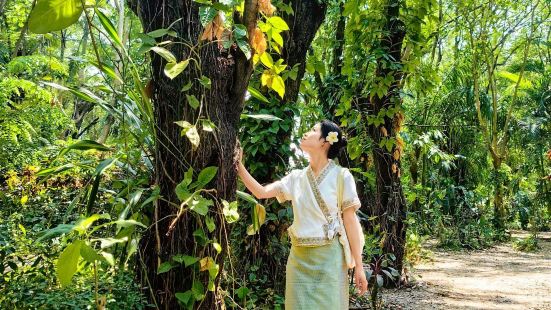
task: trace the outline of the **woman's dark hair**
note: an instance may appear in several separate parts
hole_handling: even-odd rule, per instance
[[[330,147],[328,153],[328,158],[333,159],[337,157],[339,153],[342,148],[346,147],[347,143],[347,139],[343,135],[341,130],[338,125],[331,121],[327,120],[322,120],[324,121],[320,122],[321,137],[324,141],[327,136],[328,136],[329,132],[337,132],[338,141],[333,143]]]

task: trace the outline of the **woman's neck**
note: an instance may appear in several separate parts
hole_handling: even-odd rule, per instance
[[[318,176],[321,170],[328,164],[329,160],[326,156],[320,155],[316,156],[314,155],[313,157],[310,153],[310,161],[309,159],[310,166],[315,175]]]

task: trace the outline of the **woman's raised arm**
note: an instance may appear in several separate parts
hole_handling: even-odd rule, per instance
[[[279,191],[274,182],[265,186],[261,185],[248,171],[242,162],[243,151],[241,148],[240,153],[238,174],[245,185],[250,192],[258,199],[265,199],[275,197]]]

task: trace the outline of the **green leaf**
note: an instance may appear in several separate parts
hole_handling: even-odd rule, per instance
[[[203,284],[199,281],[195,280],[194,281],[192,285],[192,292],[195,299],[196,300],[198,301],[203,299],[205,295],[204,294],[205,292]]]
[[[196,149],[198,146],[200,142],[200,137],[195,126],[193,126],[186,131],[186,135],[189,140],[191,143],[193,148]]]
[[[210,216],[206,216],[205,218],[205,222],[208,230],[209,232],[213,232],[214,231],[216,227],[214,221]]]
[[[182,87],[181,91],[184,92],[188,91],[193,85],[191,81],[187,81],[189,82],[187,83]]]
[[[58,235],[65,234],[70,232],[74,229],[75,225],[71,224],[60,224],[54,228],[42,231],[38,233],[38,239],[36,239],[36,243],[53,237]]]
[[[124,83],[124,82],[118,74],[116,74],[115,70],[108,65],[102,62],[90,61],[90,63],[106,74],[108,76],[122,84]]]
[[[100,261],[104,260],[103,256],[99,255],[92,247],[87,244],[83,242],[80,249],[80,254],[84,259],[90,263],[92,263],[95,261]]]
[[[181,263],[183,262],[185,267],[187,267],[194,264],[200,260],[199,258],[181,254],[179,254],[172,257],[172,260],[176,262]]]
[[[248,35],[246,27],[242,24],[235,24],[234,29],[234,34],[236,39],[239,39],[246,38]]]
[[[189,63],[189,59],[176,63],[174,62],[168,62],[165,66],[164,71],[165,75],[171,79],[173,79],[183,72],[185,70]]]
[[[270,54],[268,53],[263,53],[260,57],[261,62],[267,67],[270,68],[272,68],[274,64],[273,60]]]
[[[273,121],[281,121],[282,119],[273,115],[267,114],[241,114],[241,118],[251,118],[260,120]]]
[[[236,192],[237,196],[245,200],[254,204],[256,204],[258,203],[256,199],[251,195],[242,191],[237,190]]]
[[[95,11],[104,29],[107,33],[113,42],[117,45],[122,48],[123,46],[122,42],[119,37],[115,28],[111,22],[100,10],[96,8]]]
[[[237,201],[232,201],[234,202],[229,203],[225,200],[222,200],[223,204],[223,213],[225,217],[226,220],[230,223],[236,222],[239,218],[238,208],[237,203]]]
[[[249,293],[249,289],[244,286],[240,287],[237,291],[237,294],[240,299],[244,299],[247,295]]]
[[[222,249],[221,245],[218,243],[215,242],[212,244],[215,249],[219,255],[221,253]]]
[[[210,22],[214,19],[218,12],[218,11],[210,6],[201,6],[199,9],[199,13],[200,21],[203,27],[204,27]]]
[[[255,98],[266,103],[269,103],[269,101],[262,93],[251,86],[248,87],[248,92]]]
[[[103,173],[106,169],[110,167],[116,162],[117,162],[118,158],[109,158],[100,162],[96,168],[94,173],[95,175],[99,175]]]
[[[200,196],[196,196],[198,197],[192,201],[191,204],[190,209],[195,212],[203,216],[205,216],[208,212],[209,208],[208,207],[213,205],[213,204],[212,200],[206,199]]]
[[[167,62],[172,63],[176,63],[177,61],[176,57],[168,50],[162,47],[156,46],[150,48],[152,50],[167,61]]]
[[[53,31],[57,31],[65,28],[77,22],[83,11],[82,0],[38,0],[35,6],[30,13],[28,23],[29,30],[34,33],[43,34]]]
[[[195,237],[196,242],[197,242],[203,246],[207,244],[208,240],[208,239],[204,232],[201,228],[199,228],[193,232],[193,236]]]
[[[115,224],[123,228],[134,226],[140,226],[144,228],[147,228],[147,226],[142,223],[135,220],[129,219],[127,220],[121,220],[113,221],[109,223],[110,225]]]
[[[216,125],[211,121],[207,119],[203,119],[201,120],[202,128],[203,130],[209,132],[213,132],[216,127]]]
[[[83,233],[96,221],[100,219],[109,219],[111,218],[109,214],[105,213],[106,214],[94,214],[86,218],[80,219],[75,225],[73,229],[81,233]]]
[[[285,85],[283,80],[281,76],[277,75],[274,75],[272,82],[271,88],[278,93],[281,98],[285,97],[284,96],[285,90]]]
[[[193,298],[192,300],[193,294],[191,290],[189,290],[183,293],[179,292],[175,294],[175,297],[180,301],[188,308],[192,307],[195,300]],[[191,301],[191,305],[190,303]]]
[[[122,243],[124,243],[128,241],[128,237],[125,237],[121,238],[101,238],[93,240],[95,241],[99,241],[101,242],[100,246],[102,249],[110,247],[115,244]]]
[[[241,51],[243,52],[246,57],[246,59],[250,59],[251,57],[251,49],[249,43],[244,39],[237,39],[236,42]],[[267,53],[262,53],[265,54]]]
[[[61,254],[57,262],[56,269],[57,273],[57,277],[60,283],[64,287],[71,283],[72,276],[76,273],[77,269],[78,261],[80,257],[80,251],[83,241],[79,240],[75,240],[75,241],[67,246]]]
[[[205,76],[201,76],[201,78],[199,80],[200,84],[204,86],[205,88],[210,89],[211,89],[211,82],[210,78],[209,78]]]
[[[74,143],[69,146],[65,148],[60,152],[59,156],[62,156],[70,150],[92,150],[92,149],[100,151],[111,151],[112,149],[100,143],[96,142],[92,140],[79,140],[78,142]]]
[[[218,167],[214,166],[210,166],[201,170],[201,171],[198,176],[198,178],[196,182],[189,187],[191,188],[202,188],[206,185],[216,176],[218,169]]]
[[[164,262],[158,267],[157,274],[167,273],[165,272],[167,272],[171,270],[171,269],[176,266],[174,265],[170,262]]]
[[[275,28],[282,30],[289,30],[289,28],[286,22],[281,17],[277,16],[273,16],[273,17],[268,18],[267,22]]]
[[[199,100],[194,96],[196,95],[187,95],[186,93],[186,97],[189,104],[193,109],[197,109],[198,108],[200,104]]]
[[[147,35],[153,38],[158,38],[166,35],[175,36],[173,37],[177,36],[177,33],[173,30],[161,28],[147,33]]]

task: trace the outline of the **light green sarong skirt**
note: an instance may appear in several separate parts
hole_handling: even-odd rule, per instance
[[[286,267],[285,308],[287,310],[347,310],[349,306],[348,277],[348,270],[344,258],[344,250],[336,237],[330,244],[316,247],[299,247],[292,246],[288,259]]]

